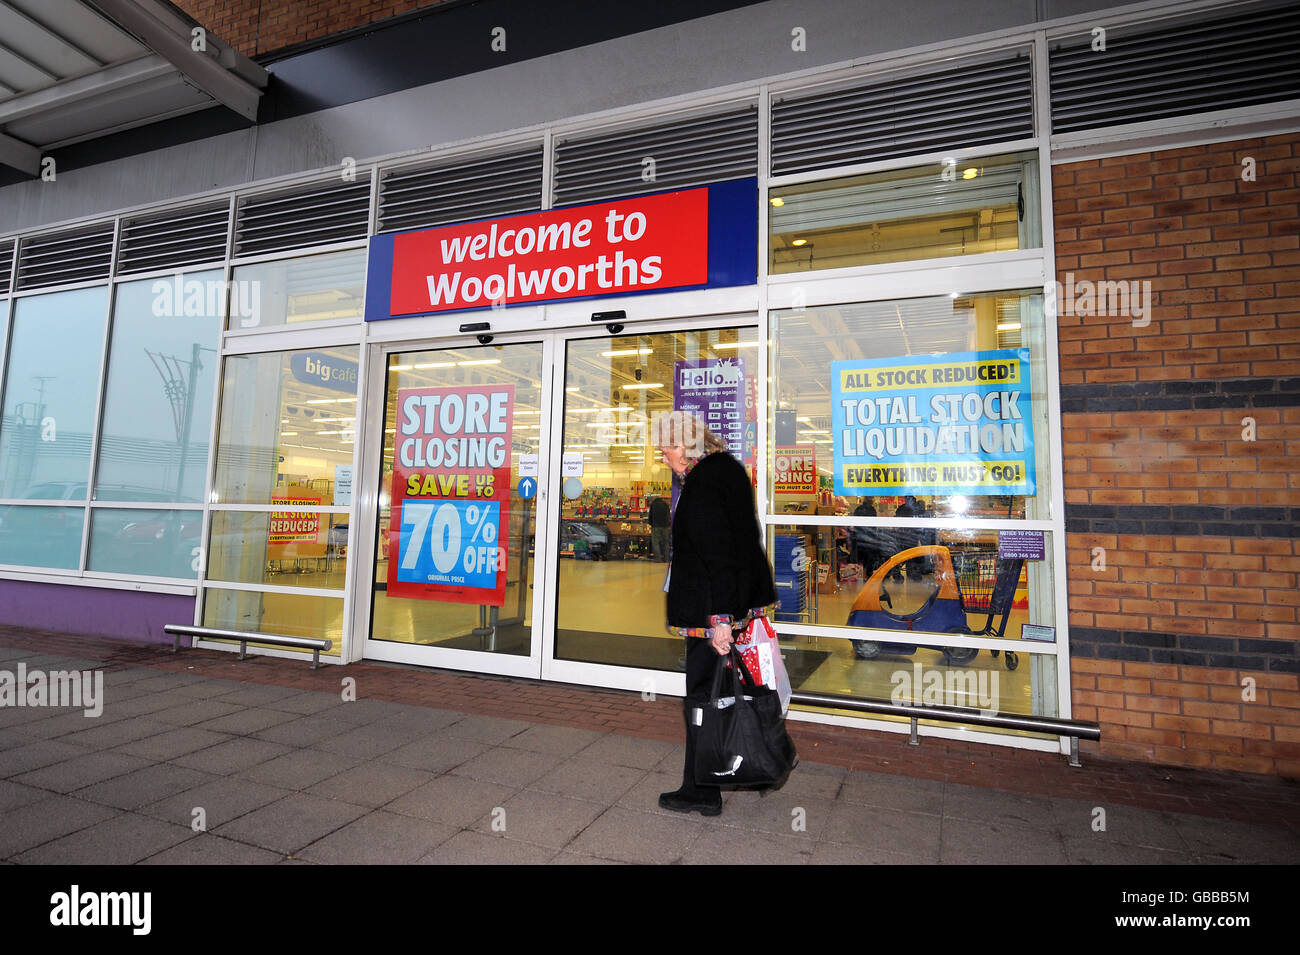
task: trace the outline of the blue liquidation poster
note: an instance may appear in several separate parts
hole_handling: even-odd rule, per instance
[[[919,493],[1028,496],[1036,494],[1028,349],[997,350],[833,362],[831,366],[834,492],[844,496],[875,496]]]

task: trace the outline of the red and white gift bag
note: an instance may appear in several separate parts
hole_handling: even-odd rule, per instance
[[[741,655],[747,669],[756,682],[776,690],[781,703],[783,715],[787,711],[792,693],[791,685],[781,656],[779,644],[774,630],[766,617],[758,617],[753,619],[736,643],[736,648]]]

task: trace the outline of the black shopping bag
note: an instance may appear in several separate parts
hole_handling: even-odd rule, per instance
[[[776,786],[783,782],[797,762],[795,748],[787,732],[777,691],[742,680],[742,674],[748,677],[742,658],[733,648],[729,656],[719,656],[709,701],[692,708],[691,717],[697,732],[694,773],[697,784],[757,788]]]

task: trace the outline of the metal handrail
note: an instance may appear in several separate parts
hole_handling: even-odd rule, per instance
[[[909,744],[919,745],[918,724],[922,719],[1046,733],[1070,739],[1069,765],[1079,768],[1078,739],[1101,740],[1100,724],[1060,718],[1009,713],[987,713],[977,708],[915,704],[902,704],[875,698],[847,698],[807,693],[793,693],[790,703],[904,717],[910,720]]]
[[[247,655],[247,647],[250,642],[263,643],[299,649],[308,649],[313,650],[312,669],[318,668],[320,653],[332,649],[332,639],[294,636],[230,630],[178,624],[166,624],[162,629],[173,637],[173,653],[178,652],[180,636],[185,635],[209,639],[223,639],[238,642],[240,646],[239,659],[244,660]]]

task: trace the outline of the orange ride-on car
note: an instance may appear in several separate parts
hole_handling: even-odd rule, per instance
[[[976,634],[968,625],[962,591],[949,548],[941,545],[925,545],[908,549],[894,555],[877,569],[863,586],[853,604],[847,622],[849,626],[941,633]],[[920,608],[908,614],[896,614],[882,606],[882,599],[892,606],[885,584],[886,579],[896,568],[910,560],[931,558],[934,565],[934,588]],[[936,647],[929,644],[880,642],[854,639],[854,654],[859,659],[872,659],[881,654],[910,655],[921,647],[941,650],[948,665],[958,665],[969,662],[978,655],[978,647]],[[1013,595],[1023,561],[999,561],[996,586],[1000,597],[1008,584]],[[1001,636],[1012,601],[1007,599],[996,604],[1004,619],[997,635]],[[981,606],[968,608],[974,611],[988,612],[990,603],[984,602]],[[991,627],[986,627],[980,634],[990,633]]]

